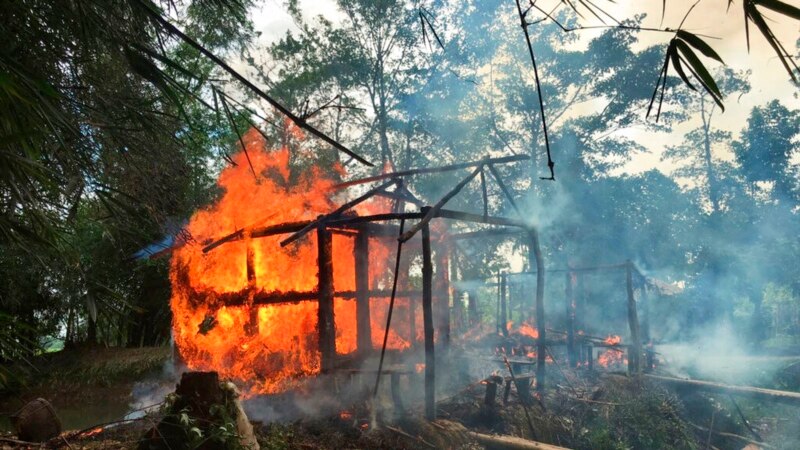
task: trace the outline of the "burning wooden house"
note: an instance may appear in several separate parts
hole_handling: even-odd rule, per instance
[[[486,197],[486,176],[490,174],[517,213],[519,209],[494,166],[524,160],[524,156],[485,159],[448,166],[390,173],[338,184],[313,168],[302,174],[289,173],[287,150],[267,152],[259,135],[251,133],[246,141],[247,151],[235,156],[235,165],[224,170],[218,181],[225,193],[215,205],[194,215],[187,229],[188,241],[174,253],[171,265],[173,325],[176,345],[184,362],[192,369],[212,370],[247,384],[249,395],[282,392],[308,376],[351,369],[369,356],[380,354],[378,380],[386,351],[399,352],[417,346],[424,348],[425,391],[427,416],[434,416],[436,350],[447,352],[451,337],[450,249],[455,240],[519,234],[529,243],[529,266],[535,269],[535,288],[525,300],[528,321],[518,321],[518,331],[528,335],[536,349],[528,354],[530,367],[536,366],[536,388],[543,389],[548,356],[543,294],[544,266],[536,229],[522,220],[489,215]],[[415,196],[405,180],[419,173],[446,172],[467,169],[471,172],[435,203],[428,205]],[[445,204],[479,176],[484,196],[483,215],[447,209]],[[408,260],[401,258],[403,251],[421,256],[422,284],[415,289],[407,280]],[[481,230],[450,234],[447,221],[484,225]],[[339,203],[345,188],[375,184],[355,199]],[[629,316],[634,343],[639,342],[635,300],[631,296]],[[569,358],[574,367],[577,338],[573,327],[568,326]],[[640,355],[642,350],[635,343],[631,354]],[[638,357],[632,363],[632,370],[638,370]],[[625,265],[629,279],[632,266]],[[507,332],[505,324],[497,330]]]

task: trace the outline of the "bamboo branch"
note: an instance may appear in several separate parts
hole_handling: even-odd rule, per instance
[[[370,167],[375,166],[362,157],[309,124],[303,119],[294,114],[226,63],[200,44],[188,36],[167,20],[149,4],[142,0],[134,0],[145,12],[170,33],[178,37],[188,45],[201,53],[244,85],[254,93],[265,100],[272,106],[288,118],[296,125],[321,139],[347,155]]]
[[[515,155],[496,158],[485,158],[480,160],[454,164],[431,168],[418,168],[401,171],[382,174],[354,180],[343,182],[333,186],[334,189],[339,189],[359,184],[362,184],[389,178],[409,176],[432,173],[440,173],[474,167],[486,164],[501,164],[528,160],[531,158],[526,155]]]

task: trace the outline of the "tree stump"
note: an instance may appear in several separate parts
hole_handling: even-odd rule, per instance
[[[238,400],[238,392],[233,384],[225,382],[221,383],[217,372],[188,372],[183,374],[175,392],[175,399],[169,407],[166,416],[153,428],[147,432],[139,446],[139,450],[174,450],[187,448],[206,450],[244,447],[251,450],[258,450],[259,446],[254,436],[252,426],[249,422]],[[221,427],[227,428],[231,433],[221,433]]]

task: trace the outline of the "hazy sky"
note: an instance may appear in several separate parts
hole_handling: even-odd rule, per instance
[[[752,70],[751,92],[739,98],[732,97],[725,100],[726,112],[715,116],[715,125],[733,132],[735,137],[744,124],[752,108],[776,99],[793,108],[800,108],[799,90],[789,80],[788,75],[773,51],[755,27],[751,26],[751,52],[747,52],[741,0],[735,0],[730,10],[726,13],[727,0],[700,0],[682,28],[692,32],[721,38],[706,40],[720,55],[729,67],[738,70]],[[605,9],[619,19],[633,16],[638,13],[647,13],[643,26],[658,28],[668,27],[677,28],[686,12],[696,2],[684,0],[667,0],[667,13],[662,22],[661,17],[662,0],[618,0],[615,4],[605,0],[599,0]],[[660,161],[661,154],[668,142],[675,143],[680,141],[682,132],[695,127],[691,122],[677,127],[673,133],[658,136],[640,135],[634,130],[628,134],[638,141],[647,144],[649,153],[637,155],[621,172],[635,173],[655,167],[669,174],[675,164]],[[286,11],[282,0],[264,0],[255,9],[252,16],[256,30],[262,33],[259,44],[266,44],[274,41],[294,26]],[[769,23],[786,48],[797,50],[797,42],[800,35],[800,23],[771,12],[765,12],[765,16],[776,19]],[[335,0],[300,0],[301,7],[310,18],[321,14],[335,23],[343,17],[336,9]],[[672,35],[665,33],[653,33],[641,32],[640,37],[643,46],[667,43]],[[581,39],[588,40],[600,32],[584,31]],[[561,0],[539,0],[541,6],[552,5]],[[515,13],[514,1],[508,0],[509,13]],[[587,17],[582,23],[586,25],[598,24]],[[800,0],[784,0],[791,4],[800,6]],[[716,155],[723,158],[727,155]]]

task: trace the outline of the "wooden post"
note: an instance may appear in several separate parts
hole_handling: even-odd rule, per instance
[[[587,366],[589,370],[593,370],[594,358],[594,350],[593,345],[589,344],[586,346],[587,352]]]
[[[447,244],[442,243],[436,253],[437,258],[436,265],[436,282],[437,318],[437,322],[439,346],[443,351],[441,355],[446,355],[450,342],[451,333],[450,314],[450,305],[449,290],[450,286],[449,279],[449,256],[447,250]]]
[[[631,337],[631,344],[628,349],[628,365],[629,373],[638,375],[641,371],[640,359],[642,352],[640,333],[640,327],[637,314],[636,303],[634,295],[632,275],[633,269],[633,264],[629,259],[626,263],[626,283],[628,310],[628,318]]]
[[[433,314],[432,309],[432,285],[433,267],[431,255],[430,236],[430,231],[427,223],[421,228],[422,244],[422,297],[423,315],[425,358],[425,412],[427,420],[435,420],[436,416],[435,393],[435,360]]]
[[[648,346],[651,344],[650,323],[650,305],[647,285],[645,280],[641,280],[640,285],[640,297],[642,309],[642,339]]]
[[[480,321],[480,314],[478,309],[477,298],[477,292],[473,289],[469,289],[467,292],[468,300],[469,322],[470,326],[476,326]]]
[[[574,291],[575,273],[567,271],[565,275],[565,294],[566,316],[567,345],[569,366],[573,368],[577,366],[577,358],[575,344],[575,308],[576,310]]]
[[[501,288],[500,275],[498,272],[497,279],[497,288],[496,309],[496,313],[495,317],[496,321],[496,333],[500,334],[502,333],[501,320]]]
[[[335,344],[334,305],[334,293],[332,255],[332,234],[321,224],[317,230],[318,256],[318,325],[321,373],[327,373],[333,368],[334,358],[336,353]]]
[[[246,241],[246,269],[247,283],[250,298],[248,299],[249,309],[248,320],[244,327],[245,332],[248,336],[252,336],[258,333],[258,306],[252,304],[252,297],[257,284],[255,266],[255,249],[254,251],[252,240],[248,238]]]
[[[536,325],[539,336],[537,340],[537,357],[536,384],[537,392],[543,393],[545,384],[546,368],[546,329],[544,305],[544,294],[545,270],[543,258],[540,245],[538,231],[534,228],[529,228],[529,253],[528,257],[530,269],[536,268],[537,275],[535,304],[536,320]]]
[[[372,350],[371,327],[370,307],[369,284],[369,237],[367,231],[361,230],[356,236],[354,248],[355,272],[356,304],[357,334],[357,348],[359,353],[364,355]]]
[[[500,284],[500,307],[501,311],[500,316],[500,325],[502,329],[503,336],[508,337],[508,318],[507,295],[507,278],[505,274],[501,273],[499,278]]]

